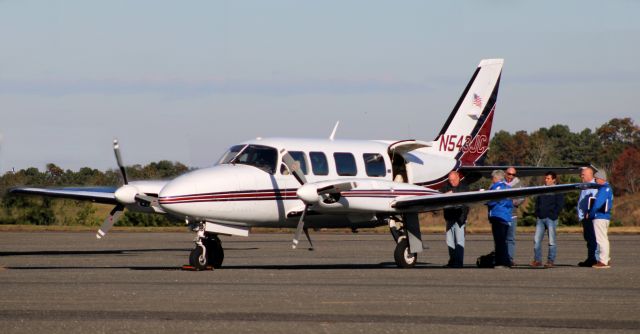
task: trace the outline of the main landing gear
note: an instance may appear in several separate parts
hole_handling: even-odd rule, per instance
[[[394,252],[394,258],[396,265],[400,268],[413,268],[417,262],[417,253],[411,253],[404,222],[397,217],[387,218],[389,224],[389,228],[392,236],[396,242],[396,246]]]
[[[210,267],[217,269],[221,267],[224,259],[224,251],[221,245],[221,241],[216,234],[208,233],[204,232],[204,228],[198,228],[195,240],[195,248],[190,252],[189,259],[189,265],[198,270],[205,270]]]

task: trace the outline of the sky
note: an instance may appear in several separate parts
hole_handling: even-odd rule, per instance
[[[640,19],[640,1],[509,1],[505,0],[433,1],[282,1],[40,0],[0,0],[0,172],[30,167],[44,168],[48,162],[73,171],[85,166],[101,169],[116,168],[111,141],[118,137],[126,165],[163,160],[179,161],[195,168],[211,165],[233,144],[257,137],[328,137],[336,121],[341,121],[336,137],[354,139],[434,139],[481,58],[505,58],[493,131],[529,131],[564,123],[574,131],[598,127],[614,117],[629,117],[640,123]]]

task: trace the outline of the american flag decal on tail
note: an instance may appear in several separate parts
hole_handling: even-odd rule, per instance
[[[473,98],[473,104],[476,106],[480,108],[482,107],[482,100],[480,96],[474,93]]]

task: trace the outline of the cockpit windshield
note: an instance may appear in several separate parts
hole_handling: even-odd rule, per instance
[[[230,148],[222,157],[217,164],[244,164],[256,167],[263,170],[268,173],[274,174],[276,167],[278,153],[276,149],[271,147],[259,145],[237,145]]]

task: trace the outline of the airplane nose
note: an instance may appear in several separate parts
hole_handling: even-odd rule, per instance
[[[162,189],[159,194],[159,204],[164,207],[168,205],[176,203],[188,197],[197,193],[197,189],[196,184],[193,180],[193,177],[186,174],[171,181],[165,185]]]
[[[219,201],[220,197],[232,191],[236,191],[238,186],[236,180],[235,171],[227,166],[216,166],[211,168],[201,169],[187,173],[167,183],[159,193],[159,204],[165,211],[173,213],[179,216],[188,216],[203,217],[210,213],[219,209],[208,205]]]

